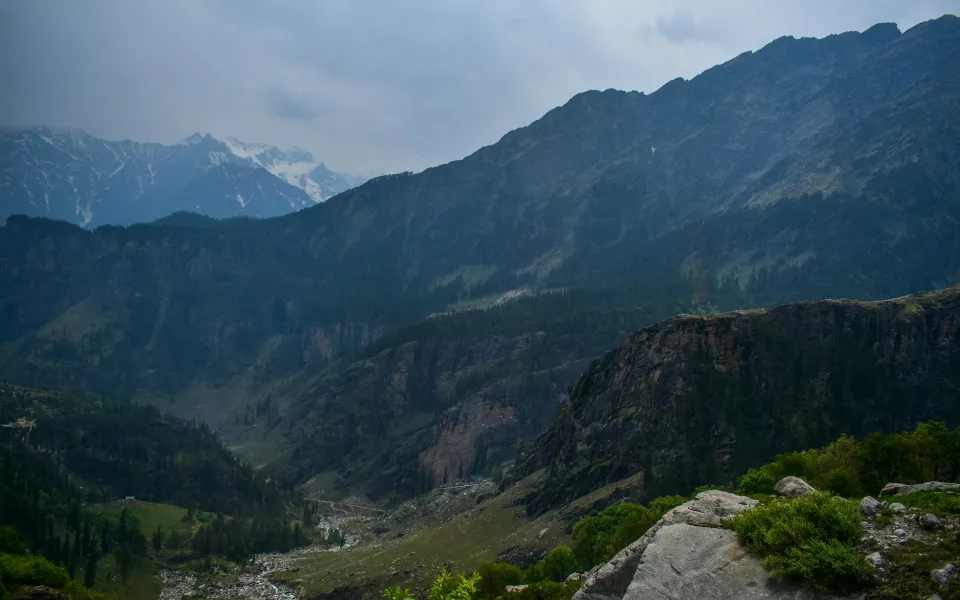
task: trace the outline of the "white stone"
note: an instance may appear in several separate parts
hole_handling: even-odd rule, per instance
[[[786,476],[775,484],[775,491],[778,495],[786,497],[793,498],[804,496],[816,490],[805,481],[795,476]]]

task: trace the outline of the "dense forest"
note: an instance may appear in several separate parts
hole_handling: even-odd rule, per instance
[[[258,552],[286,551],[311,542],[313,535],[292,516],[300,502],[282,483],[259,475],[229,453],[208,428],[160,414],[155,408],[117,402],[82,392],[36,390],[3,384],[0,390],[0,551],[15,555],[27,552],[46,559],[88,588],[100,588],[100,570],[107,569],[124,584],[132,572],[146,568],[149,562],[172,553],[188,557],[217,556],[241,562]],[[136,515],[140,505],[184,512],[182,519],[148,532]]]
[[[273,516],[283,513],[285,499],[280,482],[258,474],[228,451],[206,425],[188,422],[163,414],[154,407],[114,401],[84,392],[44,391],[0,384],[0,423],[7,424],[2,434],[6,440],[17,438],[22,444],[48,455],[86,486],[91,501],[130,496],[143,500],[169,503],[224,514]]]

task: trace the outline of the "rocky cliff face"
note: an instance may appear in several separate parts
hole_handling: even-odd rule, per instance
[[[559,415],[553,427],[523,451],[517,472],[526,473],[546,466],[550,478],[533,500],[534,509],[542,510],[629,475],[642,473],[647,496],[681,492],[706,483],[723,483],[782,452],[821,446],[842,434],[865,435],[875,431],[892,432],[907,429],[920,420],[942,419],[956,425],[960,420],[960,286],[943,291],[879,302],[826,301],[785,305],[774,309],[701,316],[681,315],[642,330],[626,339],[619,347],[593,362],[572,390],[570,404]]]

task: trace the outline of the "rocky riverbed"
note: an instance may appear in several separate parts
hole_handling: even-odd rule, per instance
[[[296,561],[307,553],[334,551],[323,547],[311,547],[284,554],[266,554],[258,555],[249,563],[241,567],[220,561],[204,567],[199,563],[179,569],[167,569],[161,572],[160,577],[164,584],[164,588],[160,596],[160,600],[182,600],[198,598],[205,600],[296,600],[298,594],[294,589],[276,584],[269,579],[269,575],[278,571],[297,570]]]

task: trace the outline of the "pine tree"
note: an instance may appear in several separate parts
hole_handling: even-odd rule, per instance
[[[162,528],[158,525],[157,529],[153,535],[152,540],[152,546],[155,552],[159,552],[162,548]]]
[[[92,588],[96,582],[96,571],[98,563],[98,556],[95,550],[88,553],[86,565],[84,572],[84,585],[89,588]]]

